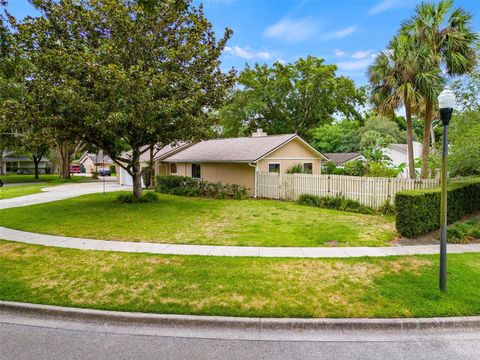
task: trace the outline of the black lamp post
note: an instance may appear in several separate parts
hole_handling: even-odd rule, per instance
[[[447,245],[447,166],[448,144],[448,127],[452,114],[455,101],[455,95],[447,85],[438,97],[440,116],[443,126],[442,157],[441,182],[441,196],[440,241],[440,277],[439,286],[441,291],[446,291],[446,267]]]

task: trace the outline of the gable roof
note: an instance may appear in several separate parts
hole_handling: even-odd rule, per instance
[[[114,163],[110,156],[106,154],[103,150],[99,150],[97,154],[85,152],[79,160],[80,163],[83,163],[86,159],[90,159],[94,164],[97,163],[109,163],[113,164]]]
[[[352,160],[360,156],[362,156],[362,154],[357,152],[352,152],[350,153],[324,153],[325,156],[336,165],[340,165],[344,163]]]
[[[175,154],[164,159],[165,162],[237,162],[241,163],[256,162],[290,141],[296,139],[302,142],[320,157],[324,156],[295,134],[286,134],[284,135],[277,135],[230,138],[208,140],[197,143]]]
[[[408,147],[408,145],[406,144],[391,144],[389,145],[390,149],[399,151],[400,152],[407,153]],[[423,145],[419,142],[413,141],[413,145],[419,147]]]

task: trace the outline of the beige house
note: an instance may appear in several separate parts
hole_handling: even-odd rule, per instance
[[[181,143],[176,145],[168,145],[163,147],[157,146],[154,148],[153,159],[155,163],[155,175],[167,175],[169,166],[168,164],[162,162],[163,159],[176,153],[192,145],[192,144]],[[131,186],[133,182],[131,175],[124,169],[117,165],[116,164],[117,175],[118,173],[117,180],[120,185],[124,185]],[[146,151],[140,155],[140,168],[147,167],[150,160],[150,152]],[[131,152],[127,152],[121,155],[124,157],[131,157]],[[145,148],[141,149],[144,150]],[[143,178],[142,183],[143,185]]]
[[[185,147],[174,154],[159,157],[156,164],[157,174],[187,176],[208,181],[243,185],[249,189],[250,194],[255,194],[257,172],[286,173],[293,165],[300,165],[305,173],[321,174],[321,162],[328,159],[316,150],[296,134],[276,135],[269,136],[260,129],[249,137],[207,140]]]

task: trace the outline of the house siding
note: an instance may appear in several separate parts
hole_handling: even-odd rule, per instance
[[[200,163],[201,171],[201,178],[204,180],[215,183],[220,182],[224,184],[236,184],[245,186],[248,190],[249,194],[254,194],[255,180],[255,168],[245,163]],[[170,164],[162,164],[167,165],[166,169],[169,175],[187,176],[191,176],[191,167],[192,163],[177,163],[177,172],[173,174],[170,171]]]
[[[268,172],[269,163],[280,163],[280,172],[284,173],[293,166],[298,164],[303,165],[303,163],[312,163],[312,174],[321,174],[321,164],[322,158],[320,158],[310,149],[301,142],[297,140],[293,140],[273,152],[258,162],[259,171],[264,172]]]

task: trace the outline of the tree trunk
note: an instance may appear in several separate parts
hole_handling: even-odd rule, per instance
[[[61,145],[59,149],[60,151],[61,162],[60,173],[60,178],[63,179],[69,179],[71,178],[70,173],[70,160],[71,156],[70,155],[69,146],[68,142],[64,141]]]
[[[41,159],[41,155],[40,157],[33,157],[34,165],[34,171],[35,179],[39,179],[39,163]]]
[[[4,151],[1,147],[0,149],[0,175],[4,175],[4,171],[3,170],[4,166],[3,155],[3,151]]]
[[[421,179],[427,179],[429,176],[429,159],[430,151],[429,153],[430,145],[430,139],[432,124],[432,120],[433,104],[430,100],[426,102],[426,107],[424,119],[424,127],[422,149],[422,162],[421,175]]]
[[[153,161],[154,155],[154,145],[151,145],[149,151],[150,152],[149,155],[149,177],[150,187],[154,187],[154,159]]]
[[[413,140],[413,129],[411,115],[411,109],[410,104],[407,100],[405,103],[406,117],[407,142],[408,170],[408,174],[410,179],[415,179],[416,176],[415,171],[414,159]]]
[[[132,174],[133,194],[136,198],[140,198],[142,194],[141,172],[140,165],[140,155],[138,150],[133,150],[132,153]]]

